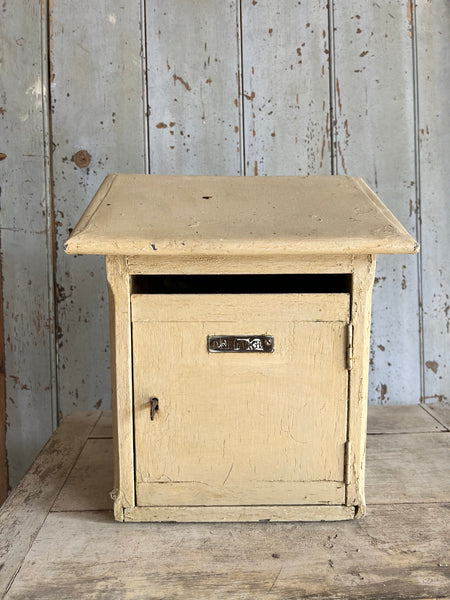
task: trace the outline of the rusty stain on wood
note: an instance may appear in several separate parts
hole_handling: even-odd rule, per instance
[[[79,168],[84,168],[88,167],[91,161],[91,156],[88,151],[84,150],[80,150],[73,155],[71,159]]]
[[[412,20],[413,4],[412,6],[413,0],[407,0],[406,5],[406,13],[407,19],[409,26],[408,34],[411,39],[412,37]]]
[[[434,359],[433,361],[429,360],[430,361],[426,361],[425,366],[426,364],[427,369],[429,369],[434,373],[436,374],[438,370],[439,364]]]
[[[187,81],[185,81],[182,77],[175,74],[173,76],[174,84],[178,81],[184,86],[187,91],[191,91],[191,88]]]
[[[338,77],[336,77],[336,88],[338,103],[339,109],[339,113],[342,114],[342,104],[341,99],[340,86]]]

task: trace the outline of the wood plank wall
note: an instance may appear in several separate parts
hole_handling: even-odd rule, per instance
[[[7,425],[7,446],[11,485],[15,485],[62,416],[72,411],[110,407],[107,301],[103,258],[64,256],[63,243],[106,174],[116,172],[266,175],[275,174],[346,174],[363,176],[422,245],[420,257],[379,257],[374,297],[369,398],[371,403],[413,403],[446,399],[450,390],[449,339],[450,273],[447,263],[449,213],[445,193],[449,182],[445,159],[449,149],[448,116],[450,6],[446,0],[387,0],[381,3],[283,0],[183,0],[131,0],[125,4],[116,0],[98,5],[82,0],[75,6],[59,0],[4,0],[0,8],[0,153],[0,186]]]
[[[0,309],[0,506],[8,496],[8,468],[6,452],[6,397],[5,374],[5,362],[4,339],[3,313]],[[0,297],[2,297],[2,287],[1,264],[1,260],[0,262]]]
[[[50,165],[49,89],[47,64],[48,60],[47,15],[40,3],[27,0],[5,0],[0,7],[0,108],[0,152],[6,157],[0,162],[1,194],[1,235],[5,353],[7,430],[7,448],[11,486],[15,485],[38,453],[56,425],[56,361],[54,339],[53,250],[52,246],[53,222]]]

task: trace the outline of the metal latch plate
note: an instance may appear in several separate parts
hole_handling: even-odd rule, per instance
[[[208,352],[215,353],[250,353],[248,352],[270,353],[274,352],[274,340],[273,336],[267,335],[243,335],[239,336],[231,335],[213,335],[207,337],[207,344]]]

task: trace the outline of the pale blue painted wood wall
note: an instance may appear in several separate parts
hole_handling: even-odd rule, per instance
[[[124,172],[266,175],[273,174],[348,174],[362,176],[422,245],[420,256],[379,257],[374,295],[369,399],[373,403],[411,403],[436,401],[450,397],[448,232],[449,74],[450,4],[445,0],[346,2],[282,0],[111,0],[106,3],[24,0],[4,0],[0,9],[0,151],[1,223],[6,364],[7,445],[11,484],[18,481],[61,417],[71,411],[110,407],[107,299],[103,260],[97,257],[66,257],[62,245],[106,174]]]

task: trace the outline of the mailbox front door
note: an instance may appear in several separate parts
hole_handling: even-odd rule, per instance
[[[132,314],[136,500],[138,506],[191,506],[345,504],[344,461],[347,430],[348,376],[346,361],[346,346],[350,299],[349,294],[289,294],[138,294],[132,296]]]

